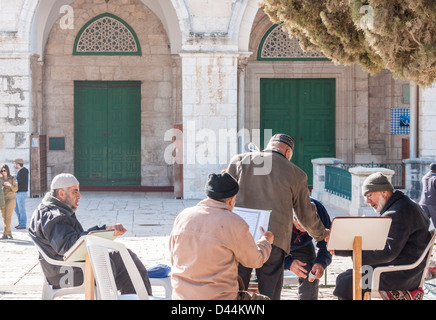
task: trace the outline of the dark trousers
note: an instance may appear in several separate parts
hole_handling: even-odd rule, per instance
[[[299,300],[318,300],[319,281],[320,280],[316,279],[312,282],[309,281],[308,278],[303,278],[299,277],[299,283],[298,290]],[[292,258],[300,261],[307,264],[303,267],[307,271],[307,276],[312,269],[316,256],[315,249],[313,243],[309,243],[308,245],[291,252]]]
[[[109,254],[117,288],[122,294],[132,294],[136,293],[132,282],[119,252],[112,252]],[[66,268],[62,274],[62,268],[60,271],[55,277],[47,278],[50,284],[52,284],[55,289],[71,285],[78,286],[82,284],[84,280],[84,276],[82,270],[78,268],[73,268],[73,278],[65,276],[65,272],[69,272]],[[129,249],[128,250],[140,274],[149,295],[152,295],[152,291],[151,286],[146,268],[137,255]],[[70,283],[66,283],[67,280]]]
[[[339,300],[353,300],[353,269],[349,269],[344,272],[338,275],[336,279],[336,286],[333,292],[334,295],[338,297]],[[369,292],[372,290],[368,289],[363,289],[362,292],[362,297],[364,296],[365,292]],[[364,276],[363,273],[362,276]]]
[[[256,269],[256,274],[258,281],[258,285],[259,293],[268,296],[272,300],[280,300],[283,283],[284,267],[283,269],[284,259],[286,255],[283,250],[273,245],[270,257],[264,264],[261,268]],[[252,271],[252,268],[248,268],[240,264],[239,263],[238,273],[242,280],[246,289],[248,288],[249,283]]]

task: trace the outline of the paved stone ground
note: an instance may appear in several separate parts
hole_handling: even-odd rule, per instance
[[[85,229],[95,225],[122,223],[128,229],[127,233],[118,239],[139,256],[146,266],[150,266],[160,263],[171,265],[168,249],[168,241],[173,222],[178,213],[186,207],[195,205],[199,200],[186,200],[174,199],[172,193],[116,193],[83,192],[77,215]],[[14,239],[0,241],[1,262],[0,267],[0,300],[37,300],[41,298],[42,274],[37,257],[37,252],[25,229],[16,231],[14,227],[17,223],[15,212],[12,223]],[[327,269],[327,276],[321,280],[320,285],[319,300],[337,300],[332,294],[334,288],[336,276],[340,273],[352,267],[351,258],[334,257],[332,263]],[[282,299],[287,300],[297,300],[297,290],[294,286],[283,288]],[[40,202],[41,198],[27,198],[26,205],[29,220],[33,211]],[[326,207],[331,216],[347,215],[347,213]],[[82,299],[84,296],[68,296],[60,299]]]

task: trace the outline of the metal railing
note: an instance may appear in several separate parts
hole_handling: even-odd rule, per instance
[[[330,166],[325,166],[325,189],[329,192],[338,196],[351,200],[352,188],[352,183],[351,174],[347,169],[343,169],[338,167]]]
[[[349,168],[361,166],[362,167],[368,167],[372,168],[381,167],[393,170],[395,173],[392,177],[392,183],[395,189],[405,189],[405,165],[402,163],[341,163],[341,167],[331,166],[325,166],[325,187],[326,191],[341,197],[351,200],[352,190],[352,183],[351,174],[348,170]]]
[[[358,167],[358,166],[371,168],[380,167],[390,169],[394,171],[395,173],[392,177],[392,183],[395,189],[404,189],[405,187],[405,164],[403,163],[378,163],[373,162],[369,163],[343,163],[341,164],[342,168],[347,169],[347,170],[352,167]]]

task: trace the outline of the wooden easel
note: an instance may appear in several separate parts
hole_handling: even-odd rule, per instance
[[[94,300],[95,298],[95,294],[94,289],[95,291],[95,286],[94,281],[95,283],[94,274],[92,269],[92,265],[89,257],[89,253],[87,251],[86,255],[85,264],[85,274],[84,278],[85,292],[85,300]]]
[[[391,223],[391,217],[335,217],[332,222],[330,237],[327,247],[328,250],[352,250],[353,254],[353,300],[362,300],[362,289],[361,282],[362,276],[361,272],[362,266],[362,250],[382,250],[385,246]]]

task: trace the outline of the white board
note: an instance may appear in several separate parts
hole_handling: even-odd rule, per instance
[[[335,217],[332,221],[330,236],[327,246],[327,250],[353,250],[353,241],[356,236],[362,236],[362,250],[380,250],[384,249],[392,220],[390,217]]]
[[[238,215],[247,222],[249,226],[249,230],[253,237],[255,241],[260,240],[260,232],[259,227],[262,226],[264,231],[268,231],[271,211],[266,210],[252,209],[238,207],[234,207],[233,212]]]

